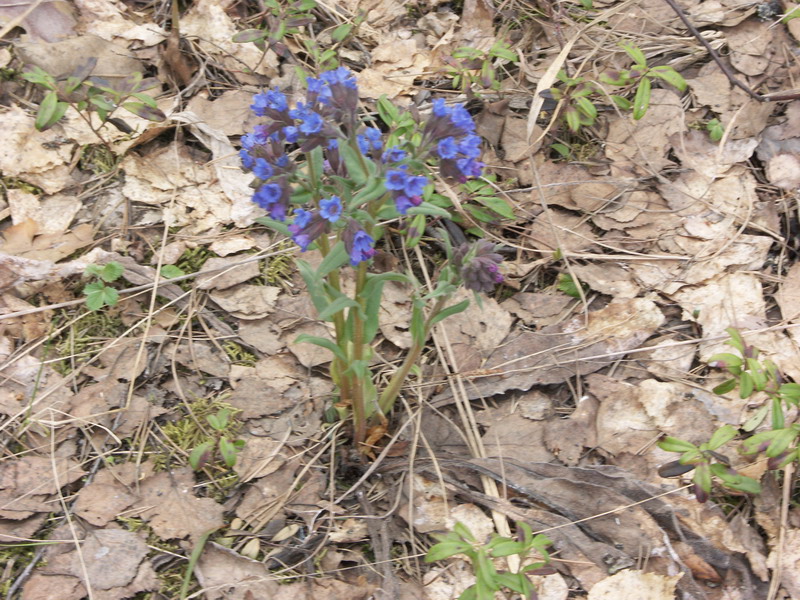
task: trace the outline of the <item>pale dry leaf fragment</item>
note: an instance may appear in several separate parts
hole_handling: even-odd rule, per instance
[[[555,458],[545,445],[544,440],[545,434],[549,426],[547,422],[530,420],[522,417],[520,413],[503,414],[503,408],[496,411],[483,411],[476,417],[486,430],[483,436],[483,444],[489,454],[493,456],[501,456],[525,462],[549,462]],[[493,416],[481,414],[487,412],[493,413]]]
[[[791,322],[797,322],[800,318],[800,263],[794,263],[789,269],[784,277],[776,294],[775,298],[780,308],[783,318]]]
[[[13,223],[18,224],[30,219],[36,222],[39,234],[54,234],[66,231],[74,218],[83,205],[77,198],[59,194],[43,198],[19,189],[10,189],[6,192]]]
[[[0,29],[14,21],[34,40],[38,42],[55,42],[75,34],[74,29],[76,22],[73,9],[69,2],[62,0],[53,0],[49,2],[32,3],[28,2],[4,2],[0,7]],[[17,20],[27,13],[21,21]]]
[[[784,190],[797,190],[800,186],[800,155],[796,154],[787,154],[785,153],[774,156],[768,160],[766,171],[767,178],[772,184]]]
[[[670,138],[670,142],[675,153],[684,168],[693,169],[713,181],[717,177],[727,171],[732,165],[749,160],[759,143],[757,138],[738,139],[728,141],[720,148],[718,144],[711,141],[706,133],[696,130],[692,130],[688,132],[673,134]]]
[[[240,265],[244,257],[240,256],[230,257],[212,257],[206,261],[197,276],[197,288],[205,290],[224,290],[245,282],[260,275],[259,265],[257,261],[251,261]]]
[[[124,5],[113,0],[74,0],[75,5],[79,8],[81,31],[112,41],[116,38],[137,42],[136,47],[144,46],[149,47],[161,43],[167,35],[163,28],[152,22],[139,24],[123,15]]]
[[[595,239],[594,232],[586,217],[556,209],[551,209],[538,215],[527,229],[525,235],[529,244],[537,250],[551,252],[558,250],[565,252],[585,252],[594,247]]]
[[[505,123],[497,130],[502,132],[502,136],[500,140],[500,144],[505,153],[505,160],[515,163],[529,158],[531,154],[536,152],[542,143],[532,147],[528,142],[527,133],[527,119],[519,118],[510,114],[505,116]]]
[[[731,52],[730,58],[732,66],[746,75],[753,76],[762,74],[767,67],[773,52],[770,48],[774,45],[774,38],[771,25],[766,21],[750,19],[725,30],[725,37]]]
[[[237,456],[237,461],[234,468],[241,481],[245,482],[264,477],[274,473],[287,462],[287,456],[281,451],[285,444],[278,441],[267,438],[251,436],[246,439],[245,446]]]
[[[626,452],[635,452],[650,443],[658,434],[658,429],[640,401],[638,392],[635,386],[598,374],[593,374],[585,379],[590,392],[599,402],[595,425],[597,435],[596,446],[613,456]]]
[[[273,323],[271,318],[264,318],[266,319],[242,320],[239,325],[238,334],[242,340],[247,344],[267,355],[272,355],[281,351],[285,346],[284,342],[281,340],[282,330],[277,324]]]
[[[29,455],[13,460],[7,460],[0,463],[0,490],[12,490],[21,497],[28,494],[54,494],[62,487],[79,479],[85,474],[79,463],[70,458],[62,457],[48,457]]]
[[[252,130],[254,125],[258,124],[260,120],[250,108],[253,101],[253,93],[245,90],[232,90],[212,99],[210,99],[203,95],[196,95],[188,103],[187,110],[197,116],[198,121],[227,136],[240,136],[247,132]]]
[[[205,342],[191,340],[168,345],[165,350],[176,362],[193,371],[200,371],[216,377],[227,377],[230,371],[230,360],[217,347]]]
[[[687,440],[695,444],[705,443],[711,436],[716,428],[713,417],[701,401],[694,397],[694,388],[679,382],[662,382],[651,379],[646,379],[638,384],[638,400],[655,425],[665,434]]]
[[[209,294],[213,301],[233,316],[245,320],[263,318],[274,311],[281,288],[272,286],[267,286],[240,284],[232,288],[214,291]]]
[[[633,298],[638,295],[641,289],[634,280],[633,273],[619,264],[609,263],[601,264],[572,265],[572,270],[580,281],[586,283],[592,289],[616,298]]]
[[[256,241],[248,235],[235,235],[233,236],[227,236],[223,238],[214,240],[209,247],[211,251],[222,257],[251,249],[256,246]]]
[[[798,565],[800,565],[800,530],[789,527],[785,533],[785,538],[779,551],[777,549],[770,553],[769,561],[773,567],[779,562],[781,566],[781,583],[792,598],[796,598],[800,597],[800,571],[798,571]]]
[[[668,576],[636,570],[628,569],[610,576],[594,585],[589,592],[588,600],[674,600],[678,581],[682,578],[683,574]]]
[[[411,335],[409,331],[409,325],[411,318],[411,287],[405,283],[389,281],[384,285],[379,314],[379,328],[384,337],[398,347],[405,349],[411,347]]]
[[[54,592],[57,590],[59,600],[80,600],[86,597],[86,589],[79,578],[65,575],[47,575],[42,573],[34,572],[31,577],[23,584],[21,600],[51,600],[54,596]]]
[[[563,318],[568,312],[569,305],[574,303],[574,299],[564,294],[543,293],[537,292],[519,292],[502,304],[503,308],[520,319],[527,325],[542,327],[554,324]]]

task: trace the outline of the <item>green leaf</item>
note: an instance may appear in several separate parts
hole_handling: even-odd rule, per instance
[[[387,193],[383,178],[370,176],[362,189],[347,203],[349,209],[351,209],[365,205],[381,197]]]
[[[124,102],[122,107],[135,115],[147,120],[154,122],[160,122],[165,120],[166,116],[160,109],[149,106],[141,102]]]
[[[110,261],[104,265],[101,271],[98,275],[102,280],[109,283],[115,281],[123,274],[124,270],[123,265],[115,261]]]
[[[701,489],[707,493],[710,493],[712,484],[710,469],[708,464],[701,464],[697,465],[693,479],[694,483],[698,485]]]
[[[452,542],[440,542],[431,547],[427,554],[425,556],[425,562],[433,562],[447,558],[462,553],[469,548],[469,544],[462,542],[450,541]]]
[[[619,95],[613,94],[610,96],[612,100],[620,109],[625,111],[630,110],[633,105],[629,100]]]
[[[62,118],[68,108],[68,104],[63,102],[58,102],[58,97],[56,92],[52,91],[46,94],[39,108],[35,122],[36,129],[43,132],[53,126],[56,122]]]
[[[509,219],[514,219],[515,217],[513,209],[506,200],[495,196],[477,196],[475,199],[482,204],[504,218]]]
[[[38,66],[33,66],[30,71],[22,73],[21,77],[26,80],[32,83],[44,86],[48,89],[52,90],[56,90],[55,78]]]
[[[708,358],[706,362],[709,366],[717,368],[737,368],[742,366],[743,360],[739,356],[729,353],[718,353]]]
[[[646,113],[650,103],[651,91],[651,85],[650,81],[647,77],[643,77],[638,85],[635,96],[633,106],[633,116],[634,120],[640,120]]]
[[[643,52],[637,47],[630,44],[622,44],[623,49],[633,60],[635,64],[645,67],[647,66],[647,60]]]
[[[451,216],[450,212],[442,208],[436,206],[428,202],[424,202],[418,206],[409,208],[407,212],[408,215],[425,215],[436,216],[450,219]]]
[[[201,469],[211,460],[211,452],[213,448],[213,441],[206,441],[195,447],[191,452],[188,459],[190,466],[196,471]]]
[[[341,294],[328,304],[326,308],[319,313],[319,318],[324,321],[332,321],[335,315],[346,308],[354,307],[355,308],[360,308],[360,305],[354,300],[343,294]]]
[[[366,344],[370,343],[374,338],[377,333],[379,326],[379,315],[383,286],[386,281],[390,281],[411,282],[407,276],[401,274],[389,272],[377,275],[371,274],[367,275],[367,281],[362,291],[361,296],[366,299],[364,308],[365,316],[363,337]]]
[[[343,362],[347,364],[347,357],[340,347],[331,340],[327,338],[324,338],[307,334],[300,334],[294,341],[294,343],[311,343],[329,350],[338,358]]]
[[[265,216],[256,219],[255,221],[260,224],[264,225],[288,237],[291,237],[292,233],[288,230],[288,226],[287,224],[270,218]]]
[[[331,38],[336,42],[341,42],[349,35],[352,30],[353,26],[351,23],[343,23],[334,29],[331,33]]]
[[[650,69],[649,73],[657,77],[658,77],[682,92],[686,90],[687,84],[686,80],[671,66],[658,66]]]
[[[580,130],[581,126],[581,122],[580,115],[577,109],[570,106],[565,111],[564,115],[568,126],[571,131],[576,132]]]
[[[414,298],[412,306],[412,316],[410,324],[410,333],[412,337],[412,341],[415,346],[421,346],[425,343],[424,310],[423,312],[424,302],[417,298]]]
[[[175,265],[163,265],[160,271],[161,276],[167,279],[177,278],[186,275],[184,271]]]
[[[227,467],[232,468],[236,465],[238,451],[236,447],[228,438],[223,436],[219,440],[219,451]]]
[[[365,165],[371,161],[362,155],[359,150],[355,148],[348,142],[342,142],[338,147],[340,155],[343,159],[346,166],[348,175],[356,185],[361,186],[366,182],[369,175],[369,168]]]
[[[751,374],[747,372],[743,372],[740,376],[739,383],[739,392],[740,398],[744,399],[749,397],[753,393],[755,385]]]
[[[336,269],[348,263],[349,261],[349,256],[343,242],[340,239],[331,249],[320,264],[316,272],[317,278],[323,278]]]
[[[668,436],[657,443],[658,447],[669,452],[685,452],[697,449],[695,445],[689,442],[676,438]]]
[[[715,431],[708,443],[708,448],[712,450],[716,450],[736,437],[738,431],[731,425],[724,425]]]
[[[88,308],[93,311],[98,310],[106,305],[111,306],[115,306],[119,299],[119,292],[115,289],[107,286],[101,281],[96,281],[88,284],[84,287],[83,292],[86,297],[85,301]]]
[[[764,405],[751,417],[741,426],[744,431],[750,432],[756,429],[764,420],[769,412],[770,408],[769,405]]]
[[[777,434],[772,441],[766,451],[766,455],[769,457],[776,457],[783,453],[794,441],[800,433],[793,428],[785,428],[787,429],[778,430]]]
[[[300,274],[306,284],[307,290],[318,313],[322,312],[327,307],[328,301],[323,291],[321,279],[307,262],[303,260],[297,260],[296,263]]]
[[[430,324],[433,326],[449,316],[463,312],[470,304],[470,299],[466,299],[458,303],[445,308],[432,318]]]
[[[263,40],[268,37],[269,33],[258,29],[247,29],[232,35],[231,41],[238,43],[245,43]]]
[[[593,122],[597,117],[598,113],[597,109],[591,101],[586,97],[579,97],[575,99],[576,104],[581,111]]]
[[[418,245],[421,240],[422,236],[425,231],[426,221],[425,215],[415,215],[406,229],[406,246],[409,248],[413,248]]]
[[[713,388],[713,392],[718,395],[723,395],[735,389],[737,384],[737,379],[729,379],[724,382]]]
[[[525,551],[525,545],[521,542],[506,538],[499,537],[497,542],[488,544],[487,549],[491,550],[491,555],[494,557],[500,557],[509,556],[515,554],[519,554]]]
[[[378,113],[381,119],[386,125],[392,127],[398,119],[399,112],[396,106],[389,100],[384,93],[377,101],[377,107]]]

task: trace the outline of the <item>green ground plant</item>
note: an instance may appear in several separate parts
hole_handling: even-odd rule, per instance
[[[800,423],[786,423],[786,410],[797,407],[800,402],[800,384],[789,382],[774,363],[768,359],[759,359],[760,350],[747,343],[737,329],[729,328],[727,332],[731,337],[726,343],[734,348],[738,353],[720,353],[708,358],[709,367],[726,369],[731,377],[713,389],[716,394],[726,394],[738,389],[740,399],[750,398],[755,394],[766,394],[767,402],[741,427],[746,435],[741,447],[741,453],[753,456],[763,452],[768,459],[768,470],[782,469],[800,457],[798,439],[800,435]],[[716,431],[708,443],[698,445],[670,436],[659,442],[659,447],[667,451],[681,453],[681,459],[662,466],[658,473],[665,477],[678,476],[694,469],[693,483],[696,496],[701,503],[707,500],[715,480],[729,489],[756,494],[760,492],[760,484],[751,478],[741,475],[731,468],[726,457],[716,451],[739,436],[739,431],[731,425],[725,425]],[[770,416],[769,430],[751,433]]]
[[[505,64],[518,62],[518,56],[507,43],[498,39],[489,50],[482,50],[472,47],[461,47],[454,51],[451,58],[444,59],[448,65],[447,75],[452,78],[452,88],[461,89],[466,93],[489,90],[500,91],[500,82],[497,71],[498,66]]]
[[[142,118],[153,121],[163,121],[166,117],[152,97],[143,92],[161,85],[155,78],[144,79],[141,73],[133,73],[122,79],[113,81],[100,77],[90,76],[96,65],[97,59],[92,57],[68,74],[55,76],[35,65],[21,75],[24,79],[47,90],[38,110],[35,125],[38,130],[45,131],[57,123],[64,115],[69,107],[73,107],[92,129],[101,141],[106,142],[87,114],[96,111],[102,123],[106,123],[119,107]]]
[[[609,99],[622,111],[631,111],[633,119],[638,120],[644,116],[649,108],[653,83],[657,80],[661,80],[681,91],[685,91],[687,84],[683,77],[673,68],[667,65],[650,67],[646,57],[640,49],[630,44],[622,44],[621,47],[634,63],[630,68],[619,70],[609,70],[600,75],[597,81],[585,76],[569,77],[564,69],[557,75],[560,84],[549,89],[549,95],[556,101],[563,102],[562,117],[571,131],[578,132],[585,126],[593,126],[598,116],[597,104],[605,104]],[[607,92],[602,84],[611,86],[613,93]]]
[[[554,572],[545,568],[550,559],[546,547],[553,543],[543,535],[533,535],[531,528],[525,522],[517,522],[517,540],[494,534],[488,543],[479,542],[465,524],[457,522],[450,533],[434,536],[440,541],[431,547],[425,558],[426,562],[433,562],[461,554],[465,555],[470,562],[477,581],[461,593],[458,600],[494,600],[496,593],[510,590],[519,594],[524,598],[536,598],[536,591],[529,579],[528,575],[539,575]],[[516,573],[497,570],[493,559],[516,555],[523,561],[529,557],[533,551],[541,556],[544,560],[523,567]]]
[[[124,271],[124,267],[119,262],[111,261],[102,266],[98,265],[89,265],[85,271],[85,275],[94,279],[83,288],[86,306],[93,311],[99,310],[105,306],[116,306],[119,300],[119,292],[114,288],[106,284],[112,283],[121,277]]]

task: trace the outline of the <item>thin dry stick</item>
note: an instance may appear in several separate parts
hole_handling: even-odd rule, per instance
[[[664,0],[670,6],[687,28],[692,35],[703,45],[708,52],[710,56],[720,68],[732,85],[741,89],[753,99],[760,102],[765,102],[786,101],[800,99],[800,93],[787,93],[771,95],[762,95],[755,92],[750,87],[735,76],[729,66],[723,62],[717,53],[694,25],[690,21],[679,5],[673,0]]]

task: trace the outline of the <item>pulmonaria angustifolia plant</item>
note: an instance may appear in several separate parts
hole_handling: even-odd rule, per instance
[[[444,318],[467,308],[469,300],[449,304],[454,293],[461,285],[476,292],[489,292],[503,279],[498,266],[502,259],[491,243],[481,240],[452,249],[444,233],[440,240],[448,259],[433,289],[425,289],[411,274],[390,272],[375,273],[369,269],[378,243],[390,223],[404,233],[407,247],[417,243],[429,217],[449,217],[448,212],[426,201],[434,191],[429,174],[437,167],[442,177],[461,183],[481,175],[480,144],[471,115],[463,105],[448,106],[443,99],[433,101],[429,117],[416,125],[410,135],[407,126],[400,134],[389,118],[382,129],[359,114],[356,78],[347,68],[338,68],[308,79],[304,98],[291,104],[284,93],[275,88],[255,95],[251,109],[265,120],[242,138],[241,164],[255,176],[253,201],[269,214],[259,221],[291,237],[303,253],[316,248],[324,258],[315,269],[304,259],[297,262],[320,319],[334,323],[335,340],[303,335],[297,339],[322,346],[332,351],[331,375],[339,391],[338,409],[352,414],[355,445],[365,453],[386,429],[386,417],[396,400],[403,383],[417,361],[433,326]],[[383,287],[387,281],[407,282],[413,290],[410,330],[413,344],[403,362],[381,390],[375,387],[370,367]],[[343,292],[342,271],[354,269],[355,291],[351,297]]]

